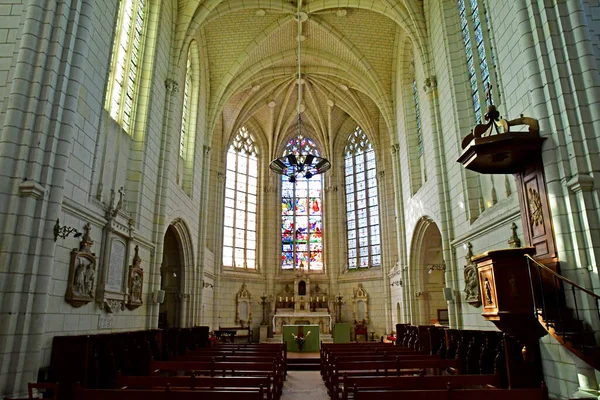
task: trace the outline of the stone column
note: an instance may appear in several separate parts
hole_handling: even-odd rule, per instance
[[[53,271],[55,246],[53,228],[62,207],[65,180],[73,137],[79,126],[77,105],[81,84],[84,80],[83,64],[87,55],[93,3],[86,0],[63,0],[59,1],[29,0],[23,13],[22,29],[10,93],[5,103],[6,111],[3,125],[0,131],[0,218],[0,285],[1,303],[0,327],[0,358],[5,360],[0,366],[0,386],[3,395],[25,393],[24,382],[35,381],[40,361]],[[48,30],[48,20],[53,22],[52,30]],[[39,82],[37,77],[43,77],[45,82]]]

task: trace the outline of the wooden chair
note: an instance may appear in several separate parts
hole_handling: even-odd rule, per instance
[[[363,324],[356,324],[354,328],[355,341],[359,342],[358,341],[358,336],[360,335],[364,335],[365,339],[363,340],[368,341],[368,333],[367,326]]]

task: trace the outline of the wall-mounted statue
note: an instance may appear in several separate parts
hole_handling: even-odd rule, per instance
[[[90,252],[93,242],[90,236],[91,226],[88,222],[84,228],[85,232],[80,243],[79,248],[76,248],[71,251],[71,258],[69,268],[69,275],[65,300],[75,307],[79,307],[93,301],[94,297],[96,276],[96,258],[95,253]]]
[[[363,284],[360,282],[354,290],[353,303],[353,315],[355,324],[369,324],[368,303],[368,294],[364,288]]]
[[[481,304],[481,300],[477,267],[477,264],[472,261],[473,254],[472,251],[472,244],[469,242],[467,243],[468,249],[467,255],[465,257],[467,263],[464,267],[465,291],[464,289],[465,296],[465,300],[470,304],[475,307],[479,307]]]
[[[239,323],[241,327],[245,327],[250,325],[252,321],[251,312],[251,308],[252,298],[251,294],[247,288],[245,283],[243,283],[240,290],[236,295],[236,323]]]
[[[139,248],[136,244],[132,265],[129,266],[128,300],[126,306],[131,310],[135,309],[143,304],[142,298],[143,292],[143,270],[141,267],[141,259],[139,256]]]

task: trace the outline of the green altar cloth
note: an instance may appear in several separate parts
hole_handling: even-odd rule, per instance
[[[350,343],[351,335],[351,324],[347,323],[335,323],[333,331],[333,339],[334,343]]]
[[[287,343],[287,352],[318,352],[320,343],[319,326],[317,325],[284,325],[282,331],[283,341]],[[305,340],[302,346],[302,350],[300,350],[298,344],[291,333],[297,336],[299,331],[301,327],[304,334]],[[311,334],[308,334],[309,330]]]

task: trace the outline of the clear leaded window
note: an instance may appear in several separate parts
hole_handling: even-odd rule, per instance
[[[186,150],[187,130],[189,129],[190,111],[189,102],[189,98],[192,88],[192,66],[190,53],[188,50],[187,65],[186,67],[185,84],[183,102],[182,122],[181,124],[180,141],[179,156],[185,159],[186,157]]]
[[[120,2],[119,17],[113,47],[110,76],[106,103],[105,107],[112,118],[120,124],[125,131],[129,132],[131,123],[135,97],[136,80],[140,66],[141,52],[143,37],[144,21],[147,11],[146,0],[123,0]]]
[[[317,271],[323,271],[322,215],[322,179],[320,173],[308,179],[298,176],[295,182],[290,182],[286,176],[282,176],[282,250],[281,265],[283,270],[298,269]],[[318,151],[313,141],[301,135],[299,135],[289,141],[284,151],[283,156],[290,154],[301,155],[310,154],[320,156]]]
[[[423,144],[422,137],[421,122],[419,104],[419,99],[416,79],[413,79],[413,94],[415,107],[415,111],[417,128],[417,135],[419,150],[419,156],[423,156]]]
[[[376,170],[375,153],[366,135],[361,128],[357,126],[353,133],[349,136],[345,148],[345,180],[347,223],[348,267],[351,269],[372,267],[381,265],[381,250],[378,199],[377,176]]]
[[[227,155],[224,218],[223,256],[223,266],[256,270],[256,220],[257,198],[257,153],[253,136],[245,128],[241,127],[229,149]]]
[[[491,91],[495,84],[492,80],[488,64],[489,57],[495,65],[495,57],[492,47],[488,43],[484,35],[484,27],[481,19],[480,10],[483,10],[486,25],[487,23],[487,16],[482,2],[481,8],[478,0],[458,0],[458,6],[462,33],[466,54],[473,105],[477,123],[482,123],[482,111],[481,94],[489,90],[491,95]],[[487,105],[491,104],[491,96],[484,96]]]

